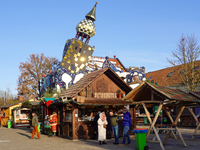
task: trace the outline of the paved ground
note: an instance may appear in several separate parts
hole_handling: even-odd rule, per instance
[[[133,150],[135,149],[135,145],[134,136],[131,136],[131,138],[132,142],[130,146],[125,146],[113,145],[113,139],[109,140],[107,140],[108,145],[98,145],[98,144],[97,140],[85,140],[73,141],[66,139],[55,137],[57,138],[50,138],[45,135],[41,135],[41,139],[37,140],[35,135],[35,139],[31,140],[28,138],[31,136],[30,129],[26,128],[10,129],[8,129],[4,127],[0,127],[0,150],[63,150],[67,149],[74,150],[80,149],[79,150],[119,150]],[[199,150],[200,148],[200,136],[196,136],[193,141],[190,141],[191,136],[194,131],[194,128],[189,128],[185,129],[180,129],[187,145],[186,149],[182,144],[181,140],[180,139],[176,140],[172,139],[172,138],[168,140],[167,144],[165,145],[165,149],[168,150],[176,149],[177,150]],[[146,143],[149,146],[150,150],[160,150],[160,148],[159,144]],[[160,134],[162,141],[163,141],[166,136],[166,134]],[[122,141],[122,138],[120,138],[120,141]],[[153,137],[153,134],[150,136]]]

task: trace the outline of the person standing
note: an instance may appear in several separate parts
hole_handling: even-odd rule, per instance
[[[37,134],[38,139],[40,139],[40,135],[38,131],[38,116],[34,113],[36,112],[32,112],[32,124],[33,130],[32,131],[32,135],[30,139],[33,139],[34,137],[35,131]]]
[[[57,128],[57,121],[58,123],[57,118],[57,113],[55,112],[54,111],[52,115],[50,115],[50,121],[49,119],[50,123],[51,129],[53,133],[52,137],[53,136],[56,136]]]
[[[104,144],[108,144],[105,142],[106,138],[106,125],[108,124],[106,118],[105,113],[100,113],[99,117],[100,117],[97,122],[98,124],[98,137],[99,145]]]
[[[113,135],[115,139],[115,142],[112,144],[119,144],[119,136],[118,132],[119,132],[118,122],[118,118],[117,114],[113,114],[112,110],[111,112],[110,110],[110,118],[112,129]]]
[[[123,122],[122,123],[124,127],[123,135],[123,139],[122,144],[119,145],[125,145],[126,140],[126,137],[128,139],[128,143],[126,145],[130,145],[131,142],[130,137],[128,132],[131,126],[131,115],[128,111],[128,108],[126,107],[124,107],[123,112],[124,110],[123,117]]]

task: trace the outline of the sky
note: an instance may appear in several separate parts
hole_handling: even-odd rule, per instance
[[[126,67],[134,66],[139,67],[144,66],[147,72],[159,70],[170,66],[166,58],[170,58],[172,51],[176,49],[179,40],[182,34],[187,35],[194,34],[200,42],[200,21],[199,17],[200,11],[200,1],[178,0],[122,0],[99,0],[97,5],[96,14],[96,21],[94,22],[96,26],[96,35],[91,38],[89,45],[95,46],[95,50],[92,56],[99,56],[103,57],[108,56],[112,58],[115,54]],[[54,57],[61,60],[63,50],[66,40],[75,37],[76,31],[75,29],[77,24],[84,19],[86,14],[92,9],[96,1],[92,0],[31,0],[0,0],[0,62],[1,66],[0,83],[0,90],[5,90],[9,88],[13,94],[17,94],[17,79],[20,74],[19,69],[20,62],[26,62],[31,54],[40,54],[44,52],[45,56]]]

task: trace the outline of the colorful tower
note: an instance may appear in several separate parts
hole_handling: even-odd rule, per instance
[[[72,74],[77,73],[81,71],[85,71],[86,67],[88,64],[88,62],[92,55],[95,48],[89,45],[88,44],[91,37],[95,35],[96,31],[96,28],[94,22],[96,19],[96,9],[97,1],[96,3],[92,10],[85,16],[87,18],[78,23],[78,24],[76,27],[76,33],[77,31],[75,38],[69,39],[66,43],[63,51],[61,67],[62,65],[67,71],[68,72]]]

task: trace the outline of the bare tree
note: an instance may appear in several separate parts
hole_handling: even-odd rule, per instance
[[[19,68],[21,73],[18,79],[18,87],[17,89],[19,94],[23,94],[24,95],[28,98],[36,98],[41,95],[40,90],[40,83],[42,76],[42,74],[46,74],[53,70],[55,70],[56,67],[54,66],[59,65],[59,61],[55,58],[51,57],[47,57],[43,55],[45,54],[31,54],[27,61],[25,63],[21,62]]]
[[[12,92],[10,89],[11,88],[7,88],[5,91],[1,90],[0,91],[0,106],[13,103],[17,101],[16,97]]]
[[[176,79],[177,83],[178,84],[183,83],[186,87],[187,91],[195,91],[198,86],[199,86],[200,82],[200,70],[199,65],[200,67],[200,61],[198,60],[200,53],[200,46],[198,45],[198,41],[194,34],[193,35],[185,37],[184,34],[183,34],[180,39],[179,43],[177,45],[177,49],[172,52],[172,59],[167,59],[170,64],[174,66],[175,70],[173,71],[178,73],[175,74],[178,75]]]

